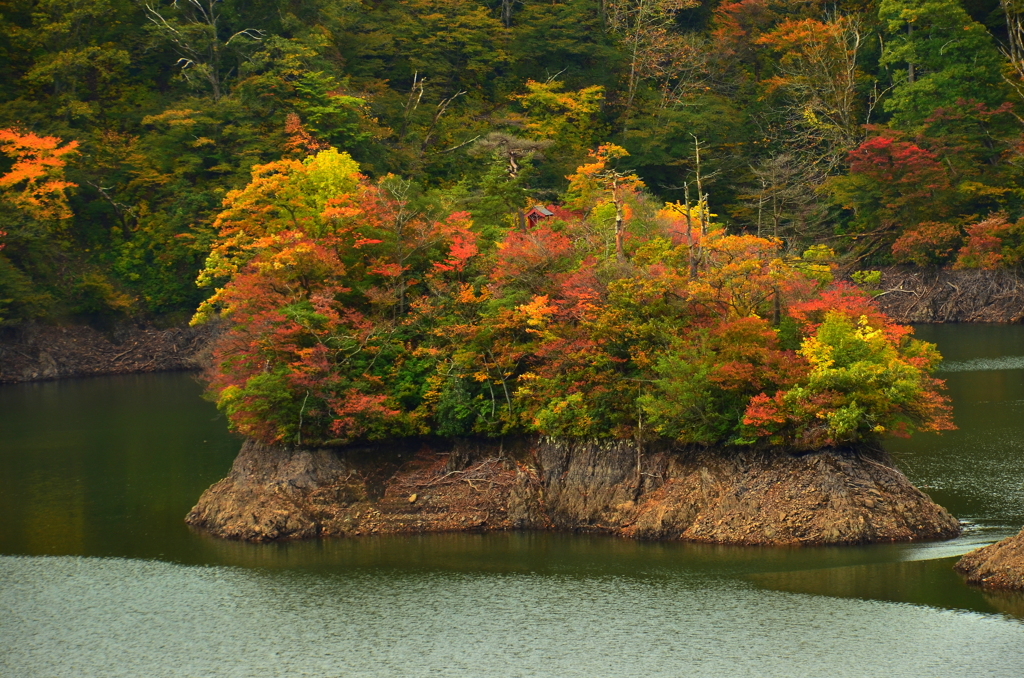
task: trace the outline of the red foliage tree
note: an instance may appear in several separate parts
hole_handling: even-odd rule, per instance
[[[1014,266],[1024,260],[1024,217],[1015,223],[1010,222],[1004,213],[990,215],[987,219],[966,227],[967,237],[966,242],[958,253],[954,268],[959,269],[978,268],[990,270]]]
[[[941,265],[948,260],[962,240],[959,228],[951,223],[926,221],[906,229],[894,242],[892,246],[893,257],[900,263],[912,263],[920,266]]]

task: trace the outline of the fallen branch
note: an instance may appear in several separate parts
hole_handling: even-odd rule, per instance
[[[117,361],[118,359],[134,350],[138,345],[137,341],[132,347],[125,351],[116,355],[112,358],[112,362]]]

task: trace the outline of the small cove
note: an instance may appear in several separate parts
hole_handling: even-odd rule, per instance
[[[203,490],[226,473],[239,445],[189,374],[144,375],[0,386],[0,613],[0,676],[251,676],[255,675],[382,676],[882,675],[1017,675],[1024,652],[1024,600],[969,590],[950,569],[958,554],[1018,531],[1024,516],[1024,326],[926,326],[917,335],[939,344],[959,431],[888,444],[899,468],[970,527],[962,538],[944,543],[843,548],[765,549],[634,542],[606,537],[537,533],[438,535],[259,545],[225,542],[188,531],[181,519]]]

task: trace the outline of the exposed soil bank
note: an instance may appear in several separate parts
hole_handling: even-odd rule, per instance
[[[983,322],[1016,323],[1024,320],[1024,280],[1015,271],[993,270],[929,270],[912,267],[892,267],[882,270],[881,294],[875,299],[880,308],[898,322],[912,323]]]
[[[962,575],[969,584],[992,590],[1001,590],[1024,591],[1024,529],[1018,534],[991,545],[970,552],[962,557],[955,566],[955,570]]]
[[[446,450],[427,448],[390,449],[382,462],[383,449],[307,450],[272,447],[246,441],[228,477],[207,489],[185,521],[221,537],[253,541],[324,536],[481,530],[548,529],[600,532],[641,539],[678,539],[710,543],[763,545],[838,544],[945,539],[960,534],[959,522],[915,487],[880,453],[826,452],[797,456],[782,453],[727,456],[702,450],[660,451],[640,454],[632,443],[586,443],[522,440],[511,446],[460,444]]]
[[[72,377],[195,369],[202,366],[210,340],[217,330],[213,327],[156,329],[131,325],[120,327],[106,334],[88,326],[54,326],[28,324],[23,326],[0,329],[0,383],[18,382]]]

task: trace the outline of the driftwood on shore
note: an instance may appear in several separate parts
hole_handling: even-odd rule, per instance
[[[881,292],[875,299],[880,308],[897,322],[912,323],[942,323],[961,322],[984,323],[1017,323],[1024,320],[1024,278],[1015,270],[968,270],[924,269],[916,267],[892,267],[881,270]]]
[[[215,326],[158,328],[127,325],[105,332],[83,325],[55,326],[31,323],[17,327],[0,328],[0,383],[7,383],[72,377],[197,369],[203,367],[210,342],[217,330]]]
[[[780,452],[729,454],[701,449],[641,451],[630,441],[599,442],[523,439],[510,443],[467,443],[377,448],[302,450],[245,442],[228,477],[209,488],[185,520],[191,525],[220,537],[251,541],[374,534],[527,529],[597,532],[641,539],[670,539],[723,544],[770,545],[853,544],[953,538],[961,532],[959,522],[915,487],[879,451],[829,451],[798,456]]]

